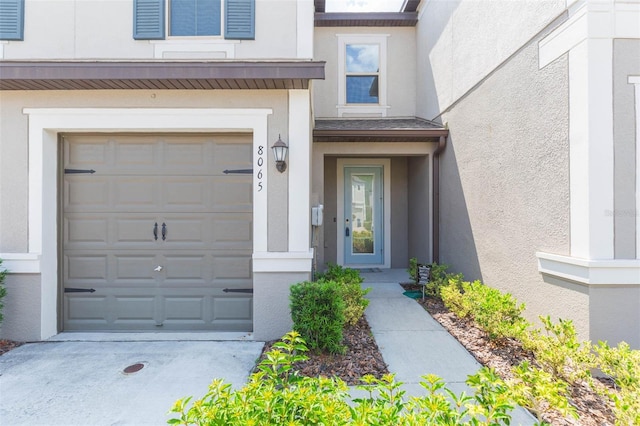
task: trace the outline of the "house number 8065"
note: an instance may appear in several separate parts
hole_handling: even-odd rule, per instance
[[[262,183],[263,175],[263,171],[261,167],[263,166],[264,162],[264,146],[260,145],[257,150],[258,157],[257,158],[257,166],[259,167],[256,175],[258,192],[262,191],[263,189],[263,181]]]

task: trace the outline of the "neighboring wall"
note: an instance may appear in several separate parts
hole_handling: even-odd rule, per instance
[[[636,223],[640,217],[640,213],[636,208],[636,187],[634,179],[630,178],[635,175],[637,169],[636,160],[637,156],[636,149],[636,116],[640,113],[636,111],[635,88],[628,80],[629,76],[640,76],[640,40],[616,39],[613,43],[613,80],[614,102],[613,106],[614,170],[614,180],[615,194],[614,199],[615,259],[629,259],[640,258],[636,244]]]
[[[463,96],[525,43],[563,12],[566,0],[528,0],[522,1],[476,0],[423,0],[419,9],[420,17],[417,29],[418,48],[417,61],[418,67],[417,96],[417,115],[429,119],[433,119]]]
[[[517,2],[423,1],[418,29],[419,74],[426,77],[419,80],[418,115],[446,123],[451,131],[448,144],[441,157],[440,182],[440,259],[454,271],[464,273],[467,279],[481,279],[489,285],[511,293],[527,306],[527,314],[532,321],[541,313],[574,320],[583,339],[589,336],[589,302],[587,288],[545,279],[538,269],[535,253],[539,251],[568,255],[570,250],[569,225],[568,61],[565,55],[540,71],[538,64],[538,42],[546,32],[545,28],[563,9],[564,1]]]
[[[310,58],[313,33],[313,4],[311,0],[256,0],[255,40],[225,40],[221,37],[169,37],[165,40],[133,40],[133,0],[86,1],[64,0],[26,0],[25,13],[25,41],[8,42],[4,47],[4,59],[163,59],[250,59],[276,58],[285,59]]]

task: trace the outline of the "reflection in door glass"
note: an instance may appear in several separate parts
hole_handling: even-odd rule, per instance
[[[351,208],[352,218],[352,254],[374,254],[374,234],[375,230],[373,226],[374,220],[374,211],[373,207],[374,193],[374,174],[354,174],[351,175],[351,196],[352,204]]]

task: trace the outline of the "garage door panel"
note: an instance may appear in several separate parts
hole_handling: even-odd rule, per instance
[[[222,212],[252,212],[252,202],[253,194],[251,180],[249,179],[233,176],[223,176],[212,178],[212,192],[211,207],[213,211]]]
[[[198,168],[202,168],[206,165],[206,161],[209,156],[207,154],[210,150],[210,146],[213,142],[203,143],[197,143],[177,142],[175,143],[167,142],[164,147],[164,166],[171,168],[183,168],[186,166]]]
[[[163,324],[181,322],[187,321],[191,324],[195,323],[204,325],[206,321],[206,313],[205,309],[206,305],[206,299],[204,296],[196,297],[172,296],[164,298],[165,319]]]
[[[114,296],[113,307],[111,310],[113,316],[113,320],[116,324],[120,322],[124,323],[133,321],[140,322],[145,322],[150,324],[154,324],[157,322],[154,316],[156,311],[156,297],[142,296],[133,296],[117,295]]]
[[[231,254],[214,256],[213,261],[213,280],[217,282],[233,279],[240,279],[251,280],[252,274],[251,259],[240,253],[235,255]]]
[[[80,142],[76,141],[71,144],[67,142],[65,145],[65,168],[83,168],[89,166],[103,166],[108,164],[110,147],[105,142],[104,138],[88,140]]]
[[[121,281],[145,281],[151,283],[156,282],[154,269],[158,266],[158,260],[156,256],[152,254],[118,254],[113,256],[115,263],[115,277],[113,277],[114,285]]]
[[[163,208],[193,211],[205,211],[209,210],[208,205],[210,204],[207,199],[207,190],[209,178],[203,177],[173,177],[165,179],[161,189],[162,190]]]
[[[66,247],[73,248],[73,246],[79,247],[105,247],[109,241],[109,221],[106,216],[94,215],[85,215],[80,214],[76,215],[67,215],[64,220],[65,224],[63,228],[65,231],[63,237],[63,243]]]
[[[105,283],[108,277],[108,257],[103,254],[98,254],[94,255],[77,253],[79,254],[68,254],[65,256],[66,264],[65,272],[68,281],[81,281],[91,283]]]
[[[110,204],[110,190],[108,180],[104,177],[91,177],[75,175],[65,175],[65,186],[64,209],[68,212],[72,212],[80,209],[80,211],[103,210],[108,209]]]
[[[223,214],[217,215],[212,218],[211,240],[212,248],[229,248],[250,250],[252,247],[252,240],[253,226],[251,214],[246,213],[244,214],[227,215]]]
[[[164,279],[162,285],[167,286],[177,286],[204,285],[210,283],[210,269],[205,255],[166,255],[164,258]]]
[[[112,211],[134,211],[142,209],[145,210],[158,211],[160,206],[159,193],[159,189],[160,183],[158,178],[151,176],[146,176],[142,177],[122,177],[113,180],[114,203],[113,201]]]
[[[215,153],[213,159],[213,164],[216,170],[252,168],[252,144],[248,143],[218,143],[215,147]]]
[[[252,298],[248,297],[218,297],[213,299],[213,322],[224,320],[250,320],[252,316]]]
[[[116,168],[126,169],[134,167],[140,169],[157,170],[157,166],[159,154],[157,145],[152,139],[144,143],[120,141],[121,142],[112,142],[112,150],[114,153],[114,160],[112,165]]]
[[[95,174],[65,174],[63,190],[63,278],[65,288],[94,289],[93,293],[64,293],[64,327],[68,330],[177,330],[221,330],[248,331],[252,329],[252,223],[253,179],[251,174],[223,174],[224,169],[251,169],[253,160],[251,138],[247,136],[219,135],[98,135],[94,136],[65,136],[64,168],[95,169]],[[157,222],[157,240],[154,236],[154,226]],[[165,224],[165,240],[161,235]]]

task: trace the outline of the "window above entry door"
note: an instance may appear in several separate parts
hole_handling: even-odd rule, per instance
[[[388,34],[338,34],[338,116],[342,117],[352,114],[364,114],[368,116],[386,117],[388,108],[387,101],[387,42]]]

